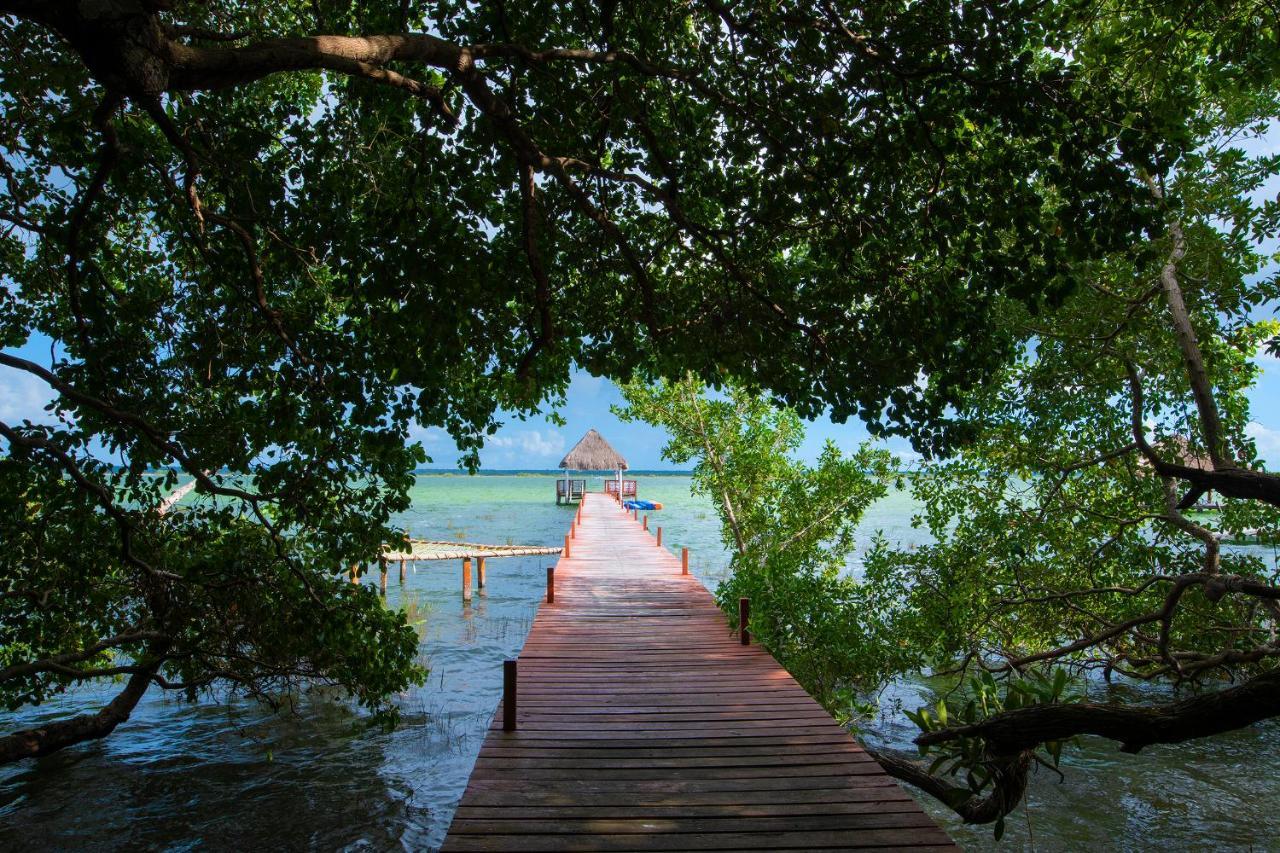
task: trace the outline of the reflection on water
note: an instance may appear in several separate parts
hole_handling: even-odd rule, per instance
[[[501,661],[519,652],[543,591],[549,557],[489,559],[486,586],[464,607],[458,562],[420,563],[401,589],[391,568],[387,606],[404,607],[421,635],[421,653],[431,672],[427,685],[401,696],[403,723],[394,733],[368,727],[342,701],[311,694],[291,714],[273,715],[250,703],[181,702],[152,691],[116,733],[103,741],[0,769],[0,850],[430,849],[441,842],[501,692]],[[1001,848],[1046,850],[1103,849],[1280,849],[1280,727],[1269,725],[1202,743],[1149,749],[1137,757],[1119,755],[1111,743],[1095,741],[1065,760],[1066,782],[1042,771],[1033,781],[1027,817],[1013,820]],[[406,522],[415,535],[501,543],[558,545],[574,510],[554,505],[551,477],[429,477],[420,477]],[[713,509],[688,495],[688,477],[641,477],[643,495],[663,502],[664,545],[690,547],[692,571],[712,587],[727,563]],[[17,714],[0,714],[0,732],[37,725],[79,707],[98,707],[114,691],[84,691]],[[897,494],[871,508],[863,528],[884,530],[890,540],[920,541],[909,525],[911,505]],[[888,713],[867,734],[881,743],[909,749],[912,727],[900,714]],[[927,798],[924,802],[968,848],[995,847],[989,828],[961,828]],[[911,683],[886,692],[884,701],[913,707],[926,701],[926,685]]]

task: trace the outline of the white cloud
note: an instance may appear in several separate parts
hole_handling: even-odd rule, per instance
[[[1255,443],[1259,456],[1265,460],[1269,466],[1274,467],[1280,462],[1280,430],[1272,429],[1252,420],[1245,428],[1245,432]]]
[[[55,417],[44,409],[54,397],[49,386],[33,375],[20,371],[0,370],[0,420],[12,425],[27,420],[37,423],[52,423]]]
[[[506,460],[523,462],[546,459],[562,455],[565,448],[565,438],[556,430],[525,430],[492,436],[486,440],[486,449],[493,448],[507,451],[500,455]]]

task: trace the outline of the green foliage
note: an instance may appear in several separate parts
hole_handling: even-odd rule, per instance
[[[663,457],[681,466],[692,463],[694,490],[711,498],[720,516],[725,544],[732,553],[731,574],[716,590],[717,600],[734,621],[740,596],[751,599],[751,631],[808,690],[845,717],[859,706],[851,689],[891,669],[894,650],[870,636],[866,601],[858,582],[849,575],[847,562],[854,545],[854,530],[866,507],[884,494],[895,474],[891,455],[865,444],[848,456],[828,442],[813,466],[794,459],[805,433],[798,414],[739,386],[728,384],[721,393],[710,393],[693,378],[677,382],[632,383],[622,388],[627,405],[615,411],[622,419],[643,421],[665,429],[669,437]]]
[[[924,733],[972,725],[1004,712],[1040,705],[1079,701],[1083,693],[1072,688],[1070,675],[1065,667],[1048,670],[1031,669],[1018,678],[997,680],[992,673],[984,671],[971,676],[956,690],[939,699],[933,709],[925,707],[904,713]],[[986,743],[979,737],[961,737],[937,746],[919,747],[920,756],[932,758],[928,773],[956,777],[963,776],[965,790],[957,793],[957,798],[985,794],[994,782]],[[1041,744],[1036,758],[1044,765],[1057,770],[1065,741],[1053,740]],[[960,801],[949,803],[958,807]]]

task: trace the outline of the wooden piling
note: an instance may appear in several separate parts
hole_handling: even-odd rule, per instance
[[[656,530],[656,545],[661,548],[662,542],[662,527],[658,526]]]
[[[642,525],[642,529],[646,531],[649,529],[649,517],[646,513],[643,517]]]
[[[352,564],[349,570],[350,582],[354,584],[359,583],[358,568],[356,564]]]
[[[385,596],[387,589],[388,564],[385,556],[380,555],[378,559],[380,571],[380,591]]]
[[[546,568],[546,600],[548,604],[554,604],[554,577],[555,569],[553,565]]]
[[[464,601],[470,601],[472,597],[471,572],[471,559],[468,557],[463,559],[462,564],[462,595]]]
[[[689,551],[687,547],[682,547],[682,575],[689,575]]]
[[[484,589],[486,586],[486,557],[477,557],[477,585],[479,589]]]
[[[399,562],[399,581],[402,586],[406,580],[406,572],[407,560],[402,558]]]
[[[749,598],[745,597],[740,597],[739,602],[739,627],[740,643],[745,646],[750,644],[749,618],[750,612],[750,607]]]
[[[503,669],[503,730],[508,732],[517,730],[517,675],[518,659],[504,660]]]
[[[566,534],[564,541],[564,545],[562,555],[564,558],[568,558],[571,556],[570,551],[570,536]]]

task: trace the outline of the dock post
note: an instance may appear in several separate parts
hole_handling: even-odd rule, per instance
[[[479,589],[484,589],[486,585],[486,557],[477,557],[477,584]]]
[[[464,602],[468,602],[472,599],[471,576],[471,559],[467,557],[462,560],[462,594]]]
[[[740,597],[739,602],[739,627],[740,643],[745,646],[750,644],[749,620],[750,610],[749,598],[745,597]]]
[[[503,731],[516,731],[517,707],[517,675],[518,659],[504,660],[503,667]]]
[[[406,577],[406,560],[402,558],[399,562],[399,581],[402,586],[405,583]]]
[[[388,564],[385,556],[380,555],[378,559],[380,571],[380,591],[385,596],[387,589]]]
[[[555,570],[554,566],[548,566],[546,572],[546,600],[548,604],[554,604],[554,576]]]
[[[358,568],[356,564],[352,564],[349,570],[350,582],[354,584],[359,583],[358,572]]]
[[[658,526],[656,530],[656,545],[661,548],[662,542],[662,527]]]
[[[642,529],[646,531],[649,529],[649,524],[648,526],[649,518],[646,513],[643,517],[642,525]]]
[[[689,551],[687,547],[682,547],[682,575],[689,575]]]
[[[569,558],[571,556],[570,551],[570,536],[566,534],[564,542],[563,555],[565,558]]]
[[[576,529],[577,525],[576,522],[571,522],[570,538],[576,539]]]

